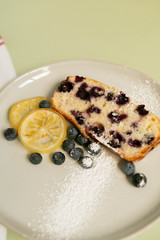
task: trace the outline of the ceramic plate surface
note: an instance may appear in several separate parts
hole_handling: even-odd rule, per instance
[[[1,112],[0,117],[0,145],[1,149],[0,170],[0,222],[15,231],[29,239],[48,240],[97,240],[118,240],[134,234],[158,219],[160,215],[160,173],[159,175],[160,163],[159,159],[160,153],[160,145],[146,156],[144,160],[135,163],[137,171],[146,174],[148,181],[146,187],[139,189],[133,186],[121,171],[119,165],[120,158],[103,148],[101,155],[94,159],[94,167],[90,169],[82,169],[76,162],[66,155],[66,160],[64,164],[60,166],[54,165],[51,161],[51,154],[43,155],[43,162],[39,165],[32,165],[28,160],[29,151],[24,148],[18,139],[12,142],[5,140],[3,136],[3,131],[10,126],[8,118],[10,107],[15,103],[23,99],[39,96],[52,97],[53,93],[60,82],[65,79],[69,75],[77,75],[89,77],[115,87],[123,91],[128,95],[140,102],[145,104],[147,108],[160,117],[160,85],[148,76],[139,72],[120,66],[108,63],[89,61],[77,61],[79,60],[57,63],[43,67],[25,74],[8,84],[0,93]]]

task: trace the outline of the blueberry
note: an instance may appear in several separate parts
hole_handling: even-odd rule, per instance
[[[65,155],[61,152],[55,152],[52,156],[52,162],[57,165],[60,165],[64,163],[65,159]]]
[[[128,143],[131,147],[135,147],[140,148],[142,145],[142,141],[138,140],[139,139],[134,139],[134,140],[130,138],[128,141]]]
[[[76,76],[75,78],[75,82],[82,82],[85,78],[81,76],[80,78],[80,76]]]
[[[147,182],[147,180],[146,176],[142,173],[137,173],[133,175],[132,180],[132,181],[134,185],[135,186],[139,188],[141,188],[145,186]]]
[[[84,123],[84,116],[83,118],[82,113],[77,110],[78,111],[74,110],[72,110],[70,111],[73,116],[74,116],[76,120],[79,125],[83,125]]]
[[[62,92],[70,92],[73,88],[73,83],[68,81],[68,79],[66,80],[61,82],[60,86],[58,88],[59,91]]]
[[[94,133],[95,134],[99,137],[102,136],[103,133],[105,129],[103,125],[102,124],[97,122],[98,123],[94,123],[92,127],[92,130]]]
[[[91,97],[95,97],[95,98],[103,96],[105,91],[104,90],[103,88],[97,87],[92,87],[90,91],[90,95]]]
[[[99,144],[93,142],[89,144],[88,145],[86,148],[87,152],[92,155],[98,155],[100,153],[101,149]]]
[[[67,135],[69,139],[75,139],[79,133],[79,131],[74,127],[69,127],[67,131]]]
[[[125,139],[124,138],[120,133],[113,130],[112,130],[109,132],[111,136],[115,139],[118,139],[120,143],[121,142],[125,142]]]
[[[129,98],[127,97],[125,93],[121,92],[120,93],[116,98],[116,103],[119,105],[123,105],[129,102]]]
[[[123,120],[127,118],[128,117],[127,114],[120,114],[116,112],[111,112],[107,115],[111,122],[112,123],[118,123]]]
[[[82,100],[90,100],[90,95],[88,91],[85,89],[89,86],[85,83],[82,83],[77,92],[76,95],[78,97]]]
[[[107,143],[113,148],[120,148],[121,146],[121,144],[118,139],[113,139],[109,142]]]
[[[135,166],[133,162],[128,162],[130,161],[126,162],[125,162],[122,167],[122,170],[125,174],[129,176],[130,175],[134,174],[135,172]]]
[[[114,93],[112,92],[108,92],[107,97],[106,96],[107,101],[112,101],[114,98]]]
[[[118,132],[112,130],[109,132],[112,138],[110,142],[108,143],[111,147],[116,148],[120,148],[121,147],[121,143],[126,142],[125,138]]]
[[[65,139],[62,145],[63,150],[69,153],[75,146],[75,142],[73,140],[69,139],[66,140]]]
[[[138,115],[144,116],[148,114],[150,112],[145,109],[145,105],[138,105],[136,109],[136,111],[140,114]]]
[[[42,100],[39,104],[39,108],[50,108],[51,105],[49,101],[47,100]]]
[[[82,145],[80,146],[85,146],[89,143],[89,139],[84,137],[82,134],[79,134],[76,138],[75,140],[77,144]]]
[[[31,163],[36,165],[41,163],[42,162],[42,158],[41,154],[37,153],[31,153],[29,157],[29,159]]]
[[[90,117],[91,115],[91,113],[96,112],[94,113],[100,114],[101,110],[97,107],[93,106],[95,105],[93,103],[86,111],[89,115]]]
[[[85,156],[81,158],[78,160],[78,162],[82,167],[87,169],[92,167],[93,163],[93,159],[92,158],[88,156]]]
[[[82,149],[80,148],[73,148],[70,152],[69,154],[73,159],[78,161],[79,159],[83,157],[83,153],[84,154]]]
[[[4,133],[4,137],[9,141],[11,141],[17,138],[18,135],[16,130],[13,128],[9,128],[5,130]]]
[[[153,135],[147,135],[145,134],[143,138],[144,143],[148,145],[150,145],[155,138]]]

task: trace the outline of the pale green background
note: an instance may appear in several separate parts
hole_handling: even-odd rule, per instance
[[[158,0],[59,0],[0,0],[0,35],[2,35],[12,58],[18,76],[32,69],[55,62],[71,59],[85,59],[102,60],[127,66],[141,71],[160,81],[160,1]],[[138,236],[130,239],[137,240],[160,240],[160,222]],[[23,238],[8,230],[8,236],[7,240],[22,240]]]

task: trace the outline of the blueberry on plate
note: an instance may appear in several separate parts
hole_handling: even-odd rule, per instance
[[[39,104],[39,108],[50,108],[51,105],[49,101],[47,100],[42,100]]]
[[[74,140],[68,139],[66,141],[65,139],[62,145],[63,150],[69,153],[75,146],[75,144]]]
[[[94,155],[98,155],[100,153],[101,149],[99,144],[94,142],[93,142],[89,144],[88,145],[86,148],[86,150],[89,154]]]
[[[92,167],[93,163],[93,159],[92,158],[88,156],[85,156],[81,158],[78,160],[78,162],[82,167],[87,169]]]
[[[57,165],[60,165],[64,163],[65,159],[65,155],[61,152],[55,152],[52,156],[52,162]]]
[[[143,173],[137,173],[133,175],[132,178],[133,185],[139,188],[141,188],[145,186],[147,182],[147,178],[146,177]]]
[[[76,129],[78,128],[73,127],[69,127],[67,131],[67,135],[69,139],[75,139],[79,133],[80,132]]]
[[[85,146],[89,143],[89,139],[84,137],[82,134],[79,134],[76,138],[75,140],[77,144],[82,145],[80,146]]]
[[[69,153],[69,154],[73,159],[78,161],[81,157],[82,158],[84,153],[82,149],[80,148],[73,148]]]
[[[134,174],[135,172],[135,166],[133,162],[128,161],[126,162],[122,165],[122,170],[125,174],[129,176],[130,175]]]
[[[17,131],[13,128],[9,128],[5,130],[4,133],[4,137],[9,141],[15,140],[16,139],[18,135]]]
[[[29,159],[31,163],[36,165],[41,163],[42,162],[42,158],[41,154],[37,153],[31,153],[29,157]]]

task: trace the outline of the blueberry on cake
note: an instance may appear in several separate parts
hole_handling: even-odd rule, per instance
[[[141,159],[160,142],[160,119],[153,114],[153,113],[146,109],[144,104],[136,104],[123,92],[94,80],[87,78],[76,76],[69,76],[64,82],[63,80],[52,98],[54,108],[58,111],[74,124],[80,131],[83,135],[91,140],[95,140],[101,143],[112,151],[118,154],[120,157],[130,161],[133,161]]]

